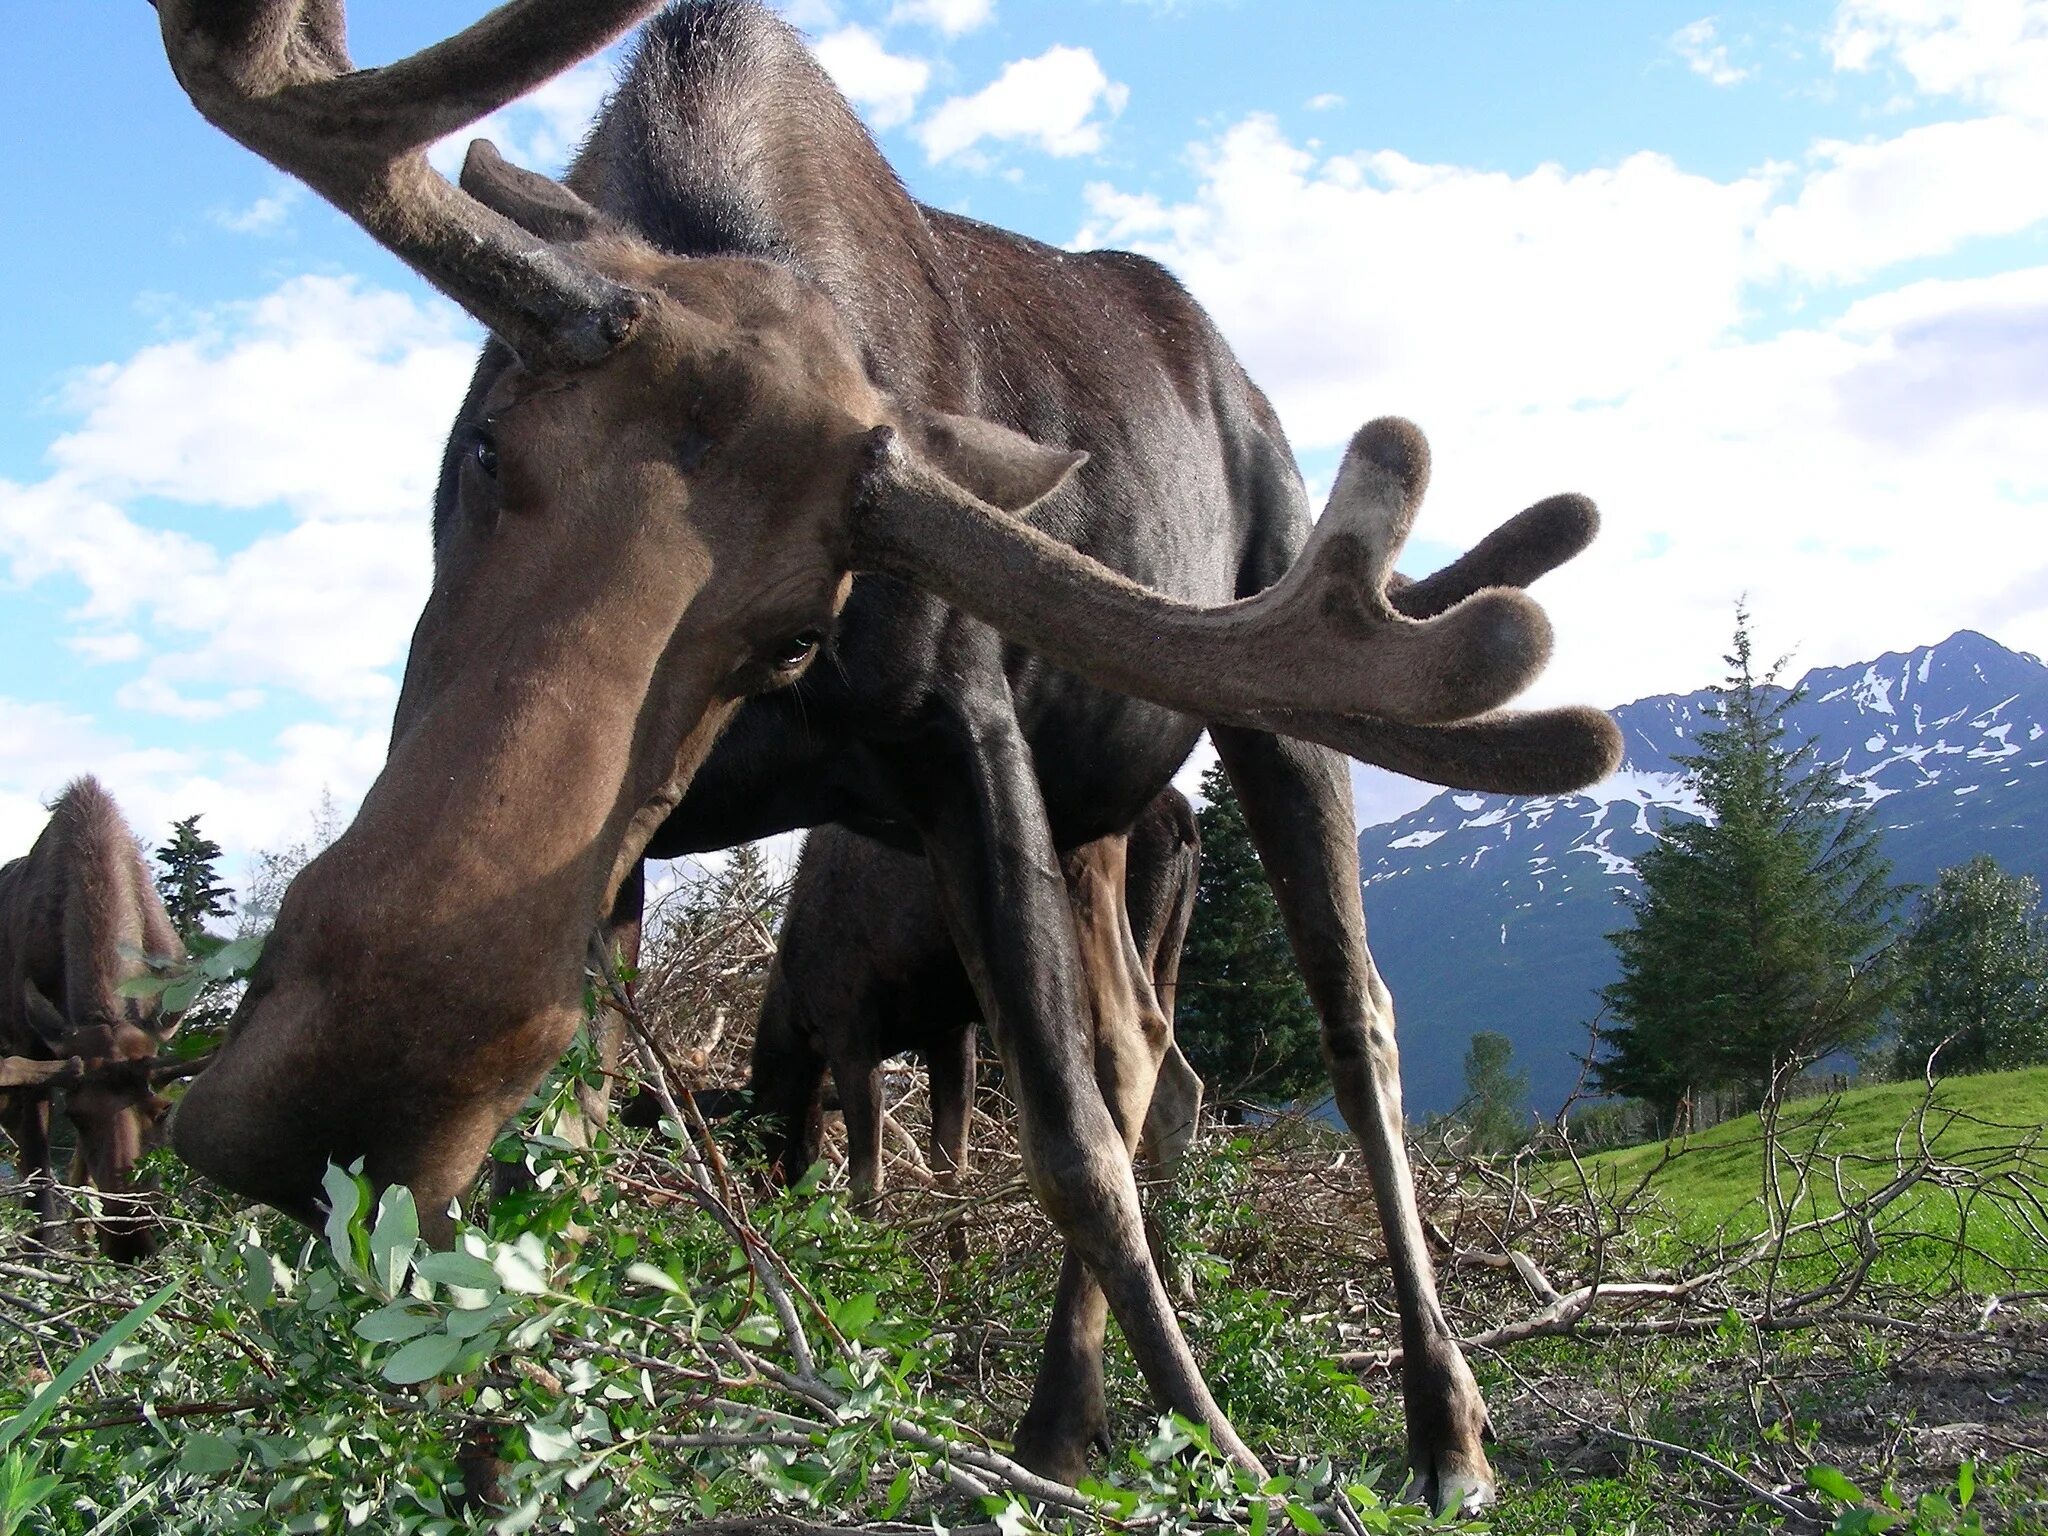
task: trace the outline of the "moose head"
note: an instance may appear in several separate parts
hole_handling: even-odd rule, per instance
[[[177,1030],[178,1018],[158,1016],[153,1004],[130,998],[119,1011],[73,1020],[29,980],[23,980],[23,1019],[49,1059],[9,1058],[0,1061],[0,1088],[68,1087],[63,1106],[76,1134],[76,1165],[72,1178],[100,1191],[103,1207],[94,1220],[102,1251],[117,1261],[135,1261],[155,1251],[155,1229],[139,1200],[133,1173],[143,1154],[159,1143],[170,1102],[155,1091],[163,1066],[156,1060],[161,1045]]]
[[[1024,517],[1088,471],[1083,455],[879,392],[825,293],[787,266],[740,258],[676,258],[644,244],[558,184],[512,167],[479,140],[454,186],[432,171],[422,151],[602,47],[654,7],[654,0],[513,0],[455,36],[381,70],[352,69],[340,0],[158,0],[172,68],[202,114],[252,150],[306,182],[489,328],[510,365],[489,375],[438,550],[436,582],[414,636],[387,763],[349,830],[293,882],[219,1060],[188,1092],[173,1128],[178,1151],[201,1170],[250,1195],[310,1218],[326,1161],[362,1157],[373,1180],[410,1184],[430,1221],[468,1184],[494,1133],[566,1044],[580,1017],[589,932],[741,700],[799,679],[828,637],[856,570],[889,573],[928,589],[1095,682],[1209,718],[1262,724],[1343,747],[1363,732],[1429,729],[1493,711],[1528,682],[1547,657],[1549,629],[1522,592],[1483,591],[1425,621],[1406,618],[1390,595],[1389,567],[1426,482],[1427,450],[1406,423],[1378,422],[1355,441],[1331,507],[1300,565],[1267,594],[1206,611],[1148,592],[1040,532]],[[1590,760],[1608,751],[1605,721],[1491,716],[1494,771],[1509,788],[1521,734]]]

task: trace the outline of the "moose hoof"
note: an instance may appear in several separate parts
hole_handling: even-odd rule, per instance
[[[1427,1505],[1439,1517],[1454,1512],[1465,1517],[1491,1508],[1497,1500],[1497,1485],[1484,1453],[1475,1449],[1468,1453],[1441,1452],[1424,1460],[1411,1459],[1411,1478],[1403,1494],[1404,1502]]]
[[[1014,1458],[1036,1474],[1072,1488],[1090,1474],[1089,1451],[1096,1448],[1106,1453],[1110,1448],[1106,1428],[1076,1436],[1071,1426],[1047,1427],[1036,1425],[1028,1414],[1017,1430],[1013,1444]]]

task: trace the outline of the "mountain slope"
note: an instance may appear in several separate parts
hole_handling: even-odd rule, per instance
[[[1580,795],[1516,798],[1445,792],[1400,821],[1364,829],[1358,840],[1372,950],[1396,998],[1410,1115],[1450,1109],[1460,1097],[1462,1055],[1472,1031],[1495,1028],[1512,1038],[1538,1108],[1549,1111],[1572,1090],[1599,990],[1615,973],[1605,934],[1627,921],[1617,896],[1636,888],[1635,863],[1667,818],[1702,814],[1674,759],[1711,720],[1706,691],[1641,699],[1614,712],[1626,745],[1618,774]],[[1897,880],[1927,884],[1939,869],[1987,850],[2009,869],[2048,878],[2048,665],[1963,630],[1935,647],[1885,655],[1865,665],[1814,669],[1802,680],[1807,695],[1786,718],[1793,740],[1811,740],[1845,780],[1845,793],[1871,805]]]

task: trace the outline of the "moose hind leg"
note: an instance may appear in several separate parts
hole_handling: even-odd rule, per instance
[[[1236,728],[1218,728],[1212,733],[1278,901],[1304,980],[1322,1021],[1323,1052],[1339,1107],[1365,1153],[1387,1249],[1400,1319],[1412,1495],[1443,1509],[1455,1503],[1469,1512],[1490,1502],[1496,1485],[1481,1442],[1490,1432],[1484,1404],[1440,1305],[1406,1152],[1392,1002],[1366,947],[1348,774],[1342,759],[1324,749]]]
[[[1251,1469],[1259,1465],[1219,1410],[1199,1373],[1147,1250],[1128,1149],[1097,1084],[1071,910],[1027,749],[1012,718],[989,720],[951,780],[960,792],[925,798],[924,837],[948,922],[991,1027],[1016,1100],[1027,1177],[1036,1197],[1103,1290],[1156,1399],[1209,1428],[1220,1449]],[[1018,1444],[1021,1457],[1046,1475],[1072,1480],[1085,1470],[1088,1447],[1103,1429],[1097,1405],[1070,1399],[1028,1419]]]

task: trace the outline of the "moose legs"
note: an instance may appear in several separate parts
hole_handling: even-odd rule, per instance
[[[1131,929],[1125,896],[1127,840],[1115,835],[1068,854],[1064,864],[1083,967],[1087,1014],[1092,1033],[1096,1080],[1129,1157],[1143,1136],[1171,1035]],[[1084,1456],[1090,1443],[1107,1443],[1107,1419],[1102,1358],[1106,1313],[1105,1295],[1070,1243],[1064,1258],[1039,1376],[1018,1437],[1019,1452],[1044,1452],[1048,1459],[1075,1460]],[[1148,1228],[1148,1248],[1158,1268],[1159,1245]]]
[[[1209,1427],[1219,1447],[1251,1467],[1258,1465],[1215,1404],[1194,1362],[1147,1249],[1128,1148],[1098,1086],[1068,892],[1052,843],[1029,752],[1012,715],[988,710],[946,797],[926,797],[921,828],[949,927],[973,980],[1016,1099],[1027,1178],[1037,1199],[1100,1285],[1157,1400]],[[1085,1405],[1070,1403],[1028,1422],[1019,1453],[1042,1472],[1072,1480],[1084,1469],[1087,1443],[1096,1435]]]
[[[1276,896],[1311,998],[1321,1018],[1323,1051],[1339,1107],[1366,1154],[1401,1319],[1403,1381],[1413,1493],[1441,1508],[1458,1499],[1469,1510],[1489,1501],[1495,1483],[1481,1444],[1488,1427],[1484,1405],[1438,1300],[1405,1147],[1392,1002],[1366,947],[1347,770],[1341,758],[1322,748],[1235,728],[1216,728],[1212,733]]]
[[[24,1203],[32,1219],[31,1242],[40,1245],[46,1242],[59,1217],[58,1198],[53,1175],[49,1131],[52,1101],[47,1091],[17,1090],[0,1095],[0,1121],[14,1145],[16,1172],[22,1184]]]

